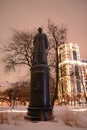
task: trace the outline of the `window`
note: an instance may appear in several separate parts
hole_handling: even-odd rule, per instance
[[[80,94],[81,90],[81,84],[80,80],[76,80],[77,88],[77,92],[79,92]]]
[[[75,65],[75,76],[79,76],[79,66],[77,65]]]
[[[77,60],[77,56],[76,51],[73,51],[73,59],[76,60]]]

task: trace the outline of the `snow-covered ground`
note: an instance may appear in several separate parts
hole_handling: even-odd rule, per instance
[[[87,106],[74,106],[76,107],[70,106],[55,106],[54,109],[54,117],[55,115],[54,121],[39,121],[41,122],[34,123],[30,121],[24,120],[24,116],[26,115],[27,111],[27,107],[25,106],[17,106],[16,108],[12,109],[9,107],[4,106],[0,106],[0,130],[7,130],[5,129],[10,130],[87,130]]]

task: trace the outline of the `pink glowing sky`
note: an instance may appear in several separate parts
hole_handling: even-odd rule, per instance
[[[52,18],[50,19],[56,24],[62,24],[62,23],[66,24],[68,29],[68,33],[67,37],[69,42],[76,43],[79,45],[80,49],[81,57],[83,58],[87,58],[87,35],[87,0],[0,0],[0,41],[2,40],[6,40],[8,36],[9,37],[10,37],[12,32],[11,29],[12,28],[20,30],[31,30],[40,26],[45,26],[47,23],[48,18]],[[13,80],[18,79],[19,75],[17,73],[11,74],[8,76],[3,72],[4,70],[2,66],[3,65],[0,65],[1,67],[0,71],[2,76],[0,76],[0,81],[5,80]],[[0,43],[1,45],[1,41]]]

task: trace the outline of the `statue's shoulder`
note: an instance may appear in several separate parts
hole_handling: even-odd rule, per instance
[[[40,37],[46,38],[48,36],[44,33],[37,33],[34,38],[37,39]]]
[[[47,35],[45,34],[43,34],[45,39],[46,37],[47,39]]]

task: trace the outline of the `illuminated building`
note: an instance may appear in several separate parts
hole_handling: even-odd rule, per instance
[[[87,92],[87,59],[81,59],[81,73],[82,81],[86,94]]]
[[[87,77],[85,77],[87,73],[87,63],[82,63],[84,62],[80,60],[80,55],[79,46],[77,44],[69,43],[67,44],[60,44],[58,50],[59,66],[59,79],[58,92],[58,96],[61,102],[63,98],[64,98],[66,102],[69,102],[71,97],[73,101],[74,100],[78,100],[76,99],[80,94],[80,98],[82,96],[84,92],[84,88],[87,82]]]

